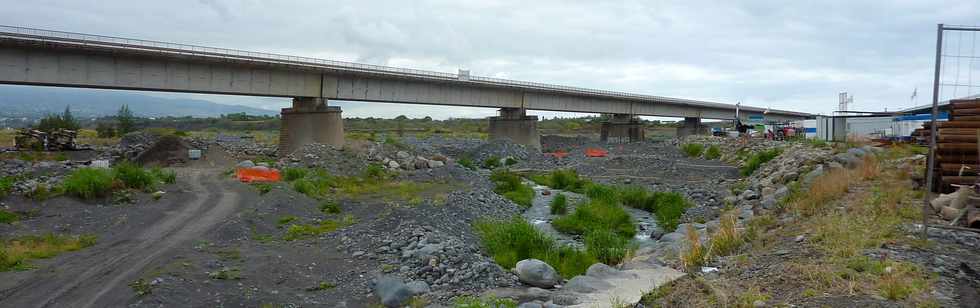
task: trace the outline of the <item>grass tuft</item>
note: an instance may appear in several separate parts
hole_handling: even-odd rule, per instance
[[[776,148],[767,150],[761,151],[751,155],[748,159],[743,167],[742,166],[741,172],[743,176],[749,176],[752,174],[765,163],[775,158],[782,153],[782,149]]]
[[[706,150],[704,154],[704,158],[707,159],[712,160],[719,159],[721,156],[721,150],[719,146],[717,145],[710,145]]]
[[[686,245],[685,249],[681,254],[680,258],[683,264],[686,269],[693,269],[702,266],[707,262],[708,258],[707,252],[700,241],[700,236],[697,231],[692,225],[688,225],[686,232]]]
[[[519,216],[506,220],[485,219],[473,224],[481,239],[481,243],[497,264],[508,269],[515,267],[518,261],[531,258],[542,260],[552,266],[565,278],[570,278],[584,273],[587,268],[596,262],[596,258],[588,253],[568,246],[559,245],[553,238],[545,234]]]
[[[701,155],[704,150],[704,145],[695,143],[687,143],[680,146],[682,151],[686,156],[691,157],[697,157],[701,156]]]
[[[63,181],[62,186],[65,193],[84,199],[91,199],[105,197],[109,195],[113,188],[113,175],[108,170],[92,168],[81,168],[74,171]]]
[[[521,177],[515,173],[504,170],[495,170],[490,178],[495,184],[494,191],[517,204],[526,207],[531,207],[533,200],[535,194],[533,188],[523,183]]]
[[[549,206],[550,208],[550,213],[553,215],[563,215],[567,213],[567,198],[564,194],[558,193],[552,200]]]
[[[617,204],[611,204],[599,201],[593,200],[582,205],[578,205],[573,213],[556,219],[552,221],[553,227],[560,232],[581,235],[587,235],[592,232],[601,231],[609,231],[626,238],[632,238],[635,234],[635,226],[631,217],[624,209]]]
[[[288,182],[292,182],[306,177],[308,173],[308,169],[304,168],[286,168],[283,172],[283,179]]]
[[[62,253],[78,250],[95,245],[96,241],[96,237],[92,235],[73,236],[67,235],[59,235],[51,233],[41,236],[32,235],[17,237],[0,242],[0,272],[14,270],[24,270],[32,268],[28,261],[34,259],[41,259],[50,258]]]
[[[156,184],[157,180],[152,174],[143,168],[136,164],[131,162],[122,162],[112,168],[113,177],[122,183],[125,187],[142,190],[150,189]]]

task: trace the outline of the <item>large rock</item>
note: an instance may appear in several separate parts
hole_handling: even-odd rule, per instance
[[[623,277],[629,275],[625,272],[619,270],[602,263],[597,263],[592,265],[587,269],[586,274],[588,276],[603,279],[617,277]]]
[[[415,280],[417,281],[412,281],[406,284],[406,285],[413,295],[419,295],[424,294],[430,292],[430,286],[426,282],[419,280]]]
[[[848,169],[852,169],[856,167],[860,164],[860,159],[855,155],[849,152],[844,152],[846,153],[841,153],[834,155],[834,160],[843,165]]]
[[[375,286],[375,294],[380,298],[383,305],[387,307],[400,307],[405,305],[414,295],[411,289],[399,279],[392,277],[385,276],[379,278]]]
[[[544,288],[551,288],[560,283],[560,277],[553,267],[540,260],[534,259],[526,259],[516,263],[516,271],[520,281],[533,286]]]
[[[237,167],[242,168],[251,168],[256,166],[256,165],[253,161],[249,160],[245,160],[240,162],[237,164]]]
[[[849,153],[857,157],[862,157],[866,155],[867,154],[865,150],[861,148],[852,148],[847,150],[847,153]]]
[[[823,165],[818,165],[817,167],[806,174],[803,178],[803,184],[806,185],[812,184],[813,181],[824,173]]]
[[[685,240],[685,236],[683,233],[677,232],[672,232],[664,235],[660,238],[660,241],[671,243],[680,242]]]
[[[614,286],[596,277],[579,275],[573,278],[563,287],[563,290],[568,290],[580,293],[591,293],[603,290],[611,289]]]

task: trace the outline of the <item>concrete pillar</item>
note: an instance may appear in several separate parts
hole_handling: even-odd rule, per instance
[[[281,120],[279,150],[279,155],[285,155],[291,153],[306,144],[313,143],[327,144],[340,147],[344,145],[344,133],[341,107],[334,106],[326,106],[326,99],[310,97],[293,98],[293,107],[281,109]]]
[[[518,108],[502,108],[499,112],[499,116],[489,118],[489,127],[488,132],[490,140],[499,139],[508,139],[515,143],[525,145],[531,148],[540,150],[541,147],[540,140],[536,127],[538,116],[527,116],[524,109]]]
[[[611,118],[602,124],[600,130],[600,140],[604,142],[609,142],[610,140],[614,142],[636,142],[644,140],[645,134],[643,125],[639,119],[629,114],[613,114]]]
[[[683,137],[691,135],[706,134],[708,133],[708,128],[701,124],[700,118],[696,117],[685,117],[683,122],[681,126],[677,128],[677,137]]]

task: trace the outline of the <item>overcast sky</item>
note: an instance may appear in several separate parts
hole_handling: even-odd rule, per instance
[[[0,0],[0,20],[4,24],[278,53],[449,72],[465,67],[477,75],[731,103],[741,101],[747,105],[819,113],[836,111],[838,92],[847,91],[855,97],[851,110],[893,110],[930,102],[937,23],[971,25],[980,24],[980,1],[897,1],[784,1],[526,1],[265,1],[179,0],[157,1],[109,0],[88,1]],[[396,116],[471,117],[492,115],[493,109],[353,103],[342,104],[346,116]],[[953,83],[980,85],[980,59],[954,58],[962,61],[955,70],[947,68],[943,77]],[[287,100],[248,97],[195,95],[212,101],[276,109],[287,105]],[[974,34],[954,34],[957,45],[948,47],[959,55],[980,55],[973,42]],[[975,94],[980,87],[958,87],[943,96]],[[918,96],[914,102],[909,99],[916,87]]]

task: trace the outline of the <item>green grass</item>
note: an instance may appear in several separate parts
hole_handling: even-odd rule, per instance
[[[0,272],[14,270],[24,270],[32,268],[29,261],[35,259],[41,259],[50,258],[62,253],[79,250],[96,244],[96,237],[92,235],[72,236],[49,233],[41,236],[33,235],[22,236],[3,240],[0,244]]]
[[[512,157],[507,157],[505,160],[505,164],[506,166],[510,166],[514,165],[518,163],[518,160]]]
[[[690,208],[693,204],[680,193],[672,192],[657,192],[653,194],[653,202],[655,209],[653,212],[658,223],[665,231],[670,232],[674,231],[679,223],[681,217],[687,208]]]
[[[468,296],[457,297],[453,306],[455,308],[517,308],[518,303],[508,298],[497,298],[492,296],[484,298]]]
[[[585,244],[588,253],[596,258],[600,262],[607,264],[618,264],[622,262],[633,248],[630,245],[630,239],[623,237],[619,234],[614,233],[608,230],[595,230],[585,235]]]
[[[719,146],[717,145],[711,145],[705,150],[704,157],[706,159],[712,160],[719,159],[721,156],[721,150]]]
[[[481,243],[497,264],[508,269],[515,267],[518,261],[531,258],[542,260],[556,269],[562,277],[570,278],[584,273],[589,266],[597,262],[595,258],[587,252],[566,246],[561,246],[551,237],[545,234],[519,216],[516,216],[508,220],[480,220],[474,226],[481,239]]]
[[[17,214],[9,211],[0,209],[0,223],[1,223],[9,224],[17,221],[21,218]]]
[[[322,202],[321,202],[319,206],[319,208],[322,213],[329,214],[337,214],[341,212],[341,209],[338,203],[334,200],[326,200]]]
[[[6,196],[12,192],[14,183],[16,182],[14,177],[7,176],[5,177],[0,177],[0,198],[2,198]]]
[[[176,172],[173,170],[168,170],[157,167],[153,167],[155,168],[150,169],[150,173],[161,182],[168,184],[172,184],[176,183]]]
[[[476,170],[476,166],[472,159],[468,157],[463,156],[465,157],[460,157],[457,161],[457,163],[467,169],[472,170]]]
[[[586,185],[585,194],[589,199],[610,205],[616,205],[620,203],[620,197],[619,193],[615,187],[599,184],[593,184]]]
[[[121,181],[125,187],[142,190],[150,189],[154,187],[158,180],[152,173],[134,163],[128,162],[122,162],[112,168],[113,177],[117,180]]]
[[[482,166],[485,169],[494,169],[500,166],[500,158],[496,156],[490,156],[483,161]]]
[[[704,145],[695,143],[687,143],[680,146],[681,150],[686,156],[691,157],[699,157],[704,150]]]
[[[495,187],[494,191],[517,204],[526,207],[531,207],[535,193],[533,189],[530,186],[523,183],[520,176],[515,173],[504,170],[497,170],[491,175],[490,179],[495,183]]]
[[[351,215],[347,215],[341,219],[333,220],[323,220],[318,223],[312,224],[292,224],[287,228],[286,233],[283,237],[283,240],[290,241],[314,237],[334,231],[339,228],[351,225],[356,223],[356,219]]]
[[[110,171],[105,169],[87,168],[81,168],[75,170],[66,177],[61,186],[67,194],[84,199],[91,199],[109,196],[113,188],[114,177]]]
[[[782,149],[776,148],[755,153],[750,156],[741,170],[742,176],[750,176],[759,168],[764,164],[769,161],[775,158],[782,153]]]
[[[588,202],[577,206],[574,212],[566,216],[560,217],[552,221],[553,227],[557,230],[564,233],[583,235],[587,235],[592,232],[601,231],[609,231],[625,238],[632,238],[635,234],[635,226],[631,217],[622,207],[614,203],[610,204],[594,200]]]
[[[540,185],[547,186],[554,189],[564,190],[579,193],[584,193],[586,188],[591,182],[587,180],[581,179],[574,169],[558,169],[547,173],[537,174],[530,176],[531,180]]]
[[[277,221],[277,225],[281,227],[286,225],[299,219],[297,218],[299,217],[292,215],[288,215],[284,216],[281,216]]]
[[[293,189],[298,192],[313,198],[317,197],[319,193],[319,188],[311,180],[307,179],[298,179],[293,182]]]
[[[252,186],[258,191],[260,195],[263,195],[271,191],[273,187],[272,184],[268,183],[253,183]]]
[[[286,168],[283,172],[283,178],[285,181],[290,182],[306,177],[309,172],[307,168]]]
[[[567,213],[567,202],[568,204],[567,197],[563,194],[558,193],[552,200],[549,206],[551,215],[563,215]]]

